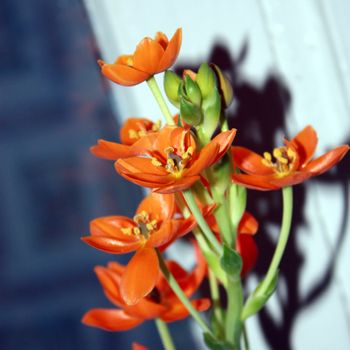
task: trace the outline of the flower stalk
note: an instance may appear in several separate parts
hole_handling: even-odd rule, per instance
[[[160,252],[157,249],[157,253],[161,270],[164,276],[172,289],[177,296],[190,313],[194,319],[202,329],[202,330],[211,334],[212,333],[208,326],[204,321],[198,312],[193,306],[179,285],[176,280],[167,267]]]
[[[170,111],[166,102],[165,101],[160,89],[154,76],[153,76],[147,80],[147,83],[160,108],[161,111],[168,125],[175,125],[175,123],[173,119]]]
[[[157,318],[155,321],[156,326],[161,339],[165,350],[176,350],[176,349],[169,331],[167,324],[161,320]]]

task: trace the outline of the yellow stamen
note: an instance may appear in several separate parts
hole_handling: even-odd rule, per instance
[[[138,132],[137,134],[136,130],[132,129],[131,128],[128,132],[130,138],[134,139],[135,137],[137,140],[138,136]]]
[[[264,152],[264,154],[263,155],[266,160],[270,162],[272,161],[272,157],[270,153],[268,152]]]
[[[268,152],[263,153],[264,158],[262,160],[262,164],[268,167],[273,167],[279,176],[283,176],[287,175],[291,172],[294,162],[296,158],[296,153],[293,149],[285,147],[276,148],[272,151],[273,156],[276,160],[274,163],[272,160],[272,155]]]
[[[133,230],[133,233],[137,236],[141,234],[141,231],[139,227],[135,227]]]
[[[132,233],[132,228],[130,227],[126,227],[128,228],[121,228],[121,232],[126,235],[130,236]]]
[[[161,121],[159,120],[155,122],[152,126],[152,131],[157,131],[159,130],[161,125]]]
[[[151,161],[152,165],[153,165],[157,167],[158,167],[162,166],[162,163],[155,158],[153,156]]]
[[[126,63],[127,65],[132,67],[133,65],[133,58],[132,57],[128,57],[126,61]]]

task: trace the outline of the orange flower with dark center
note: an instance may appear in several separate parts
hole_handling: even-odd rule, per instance
[[[98,157],[111,160],[115,160],[122,158],[133,156],[146,151],[147,150],[143,148],[141,149],[137,146],[137,142],[143,137],[150,133],[154,133],[160,130],[160,121],[154,122],[145,118],[129,118],[124,124],[120,131],[121,144],[104,140],[102,139],[98,140],[98,144],[91,147],[90,149],[91,153]]]
[[[147,155],[137,156],[128,158],[120,159],[115,163],[115,168],[120,175],[132,182],[145,187],[153,188],[153,192],[166,193],[171,193],[184,190],[200,179],[200,173],[206,168],[218,161],[226,152],[230,146],[234,138],[236,131],[235,129],[220,133],[209,143],[200,150],[197,149],[196,142],[190,131],[181,127],[167,126],[154,135],[148,135],[144,137],[138,142],[138,146],[143,149],[148,149]]]
[[[312,160],[317,144],[317,135],[312,126],[307,126],[295,137],[290,141],[285,140],[285,146],[274,149],[272,153],[266,152],[261,156],[246,148],[242,147],[232,147],[233,164],[247,174],[233,174],[232,178],[235,183],[242,185],[248,188],[259,190],[275,190],[287,186],[295,185],[304,181],[311,177],[321,174],[328,170],[342,160],[349,149],[349,145],[344,145],[337,147],[317,158]]]
[[[129,305],[125,303],[122,297],[122,286],[123,276],[128,268],[115,262],[110,262],[107,268],[99,266],[94,269],[104,290],[104,292],[109,301],[117,307],[112,309],[93,309],[87,312],[83,317],[82,322],[87,325],[100,328],[109,331],[122,331],[131,329],[141,324],[147,320],[159,318],[165,322],[172,322],[186,318],[190,314],[174,293],[162,274],[156,284],[149,294],[141,299],[133,305]],[[187,297],[191,297],[199,287],[206,274],[206,265],[203,257],[199,257],[197,248],[197,265],[190,274],[174,261],[166,261],[168,268],[175,278]],[[197,299],[192,301],[192,305],[199,311],[206,311],[210,306],[210,301],[207,299]],[[147,266],[143,266],[143,275],[147,274]],[[141,281],[135,281],[135,286]]]
[[[175,199],[173,194],[164,195],[151,193],[140,204],[133,219],[122,216],[116,216],[104,217],[93,220],[90,226],[91,236],[83,237],[83,241],[92,246],[105,252],[115,254],[121,254],[136,251],[136,253],[131,259],[127,265],[120,284],[121,294],[127,304],[135,304],[152,290],[159,276],[160,271],[157,254],[154,248],[166,246],[176,238],[182,236],[192,230],[196,223],[193,217],[185,219],[176,215]]]
[[[166,35],[160,32],[157,33],[154,39],[146,37],[138,44],[135,52],[131,55],[121,55],[113,64],[108,64],[101,60],[97,61],[101,67],[103,75],[115,83],[126,86],[130,86],[135,85],[147,80],[155,74],[159,73],[164,71],[173,65],[177,57],[180,50],[182,38],[182,31],[180,27],[175,33],[171,40],[169,41]]]

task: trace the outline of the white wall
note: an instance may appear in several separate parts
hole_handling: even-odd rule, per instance
[[[237,53],[246,40],[249,45],[249,51],[240,71],[241,78],[252,82],[257,86],[262,85],[270,72],[278,75],[290,90],[292,101],[287,118],[287,135],[292,136],[308,123],[312,124],[318,132],[319,138],[318,155],[350,139],[350,41],[348,20],[350,12],[350,2],[345,0],[319,0],[271,1],[257,0],[235,1],[189,1],[179,0],[172,2],[152,0],[85,0],[104,60],[111,62],[122,53],[132,53],[136,44],[145,36],[152,36],[159,30],[171,36],[180,25],[183,29],[183,43],[177,64],[183,65],[192,63],[197,64],[207,59],[213,44],[219,40],[233,53]],[[350,348],[350,311],[349,307],[350,291],[349,273],[350,261],[350,233],[348,224],[346,235],[338,252],[335,270],[331,277],[329,286],[320,298],[299,313],[292,331],[293,349],[326,349],[333,348],[339,350]],[[320,277],[330,262],[339,233],[342,218],[350,213],[343,213],[343,188],[339,183],[330,185],[311,181],[307,188],[305,211],[306,224],[297,231],[297,246],[304,255],[305,259],[300,277],[301,283],[300,295],[306,295],[312,286]],[[112,86],[117,116],[124,119],[130,116],[143,116],[160,119],[160,112],[147,89],[146,83],[132,88]],[[248,320],[248,328],[253,349],[268,349],[256,317]],[[272,313],[278,317],[281,299],[276,296],[269,302]],[[248,284],[254,286],[255,280],[251,279]]]

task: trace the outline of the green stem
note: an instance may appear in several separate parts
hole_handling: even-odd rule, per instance
[[[157,328],[159,334],[163,345],[165,350],[176,350],[173,341],[166,323],[161,320],[157,318],[155,321]]]
[[[212,335],[211,331],[207,325],[203,320],[199,313],[193,306],[187,297],[184,293],[174,277],[169,270],[166,265],[162,256],[158,250],[157,251],[158,257],[161,271],[168,282],[170,286],[174,292],[195,320],[204,331],[209,333]]]
[[[215,275],[211,269],[208,270],[208,275],[210,290],[211,297],[212,301],[213,311],[215,318],[218,322],[221,326],[223,322],[223,315],[221,307],[220,297],[217,279],[216,279]]]
[[[222,248],[220,244],[208,225],[203,216],[200,210],[190,189],[184,191],[183,194],[187,204],[196,220],[199,226],[208,240],[212,245],[216,252],[221,256],[222,254]]]
[[[293,197],[292,186],[282,188],[283,202],[283,208],[282,223],[278,242],[270,265],[267,273],[261,285],[259,292],[263,293],[267,290],[275,276],[277,271],[284,252],[289,237],[292,219],[293,203]]]
[[[172,115],[166,103],[160,90],[156,80],[155,79],[153,75],[152,77],[147,80],[147,83],[157,102],[165,118],[168,125],[175,125],[175,123],[172,117]]]
[[[226,340],[231,343],[234,344],[236,349],[239,349],[241,329],[242,325],[240,317],[242,311],[243,305],[243,294],[241,282],[240,278],[233,281],[228,278],[227,291],[228,303],[227,307],[226,324]]]
[[[245,324],[245,323],[242,324],[243,336],[244,350],[250,350],[250,346],[249,341],[247,330]]]

